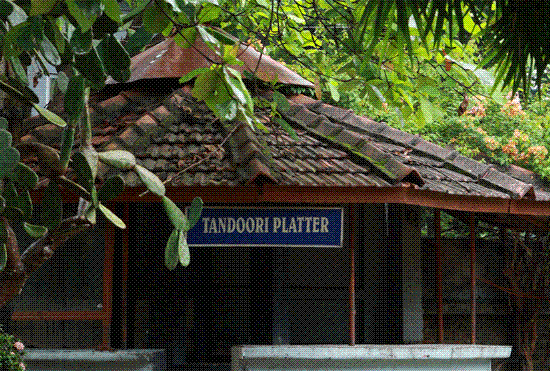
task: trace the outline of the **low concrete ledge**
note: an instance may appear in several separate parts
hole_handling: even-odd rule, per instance
[[[511,347],[505,346],[473,345],[438,344],[423,344],[419,345],[357,345],[353,346],[345,345],[285,345],[263,346],[241,346],[233,347],[233,351],[238,358],[252,359],[257,358],[277,358],[286,359],[290,358],[305,359],[468,359],[491,358],[509,358],[511,351]]]
[[[372,369],[402,371],[414,369],[419,370],[450,370],[491,371],[491,358],[509,358],[512,347],[506,346],[436,344],[423,345],[358,345],[354,346],[342,345],[285,345],[263,346],[237,346],[232,348],[232,371],[244,370],[257,371],[301,370],[301,371],[326,369],[331,370],[363,370]]]
[[[162,371],[166,370],[166,358],[164,349],[142,349],[120,350],[111,352],[107,351],[85,350],[53,349],[27,349],[24,359],[28,371],[79,370],[119,370]]]

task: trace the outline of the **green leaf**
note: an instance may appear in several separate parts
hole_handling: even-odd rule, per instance
[[[8,130],[9,126],[9,124],[6,118],[2,117],[0,117],[0,130],[4,130],[2,129]]]
[[[64,110],[69,116],[69,121],[76,121],[83,113],[85,106],[84,96],[85,86],[85,78],[81,75],[75,75],[70,78],[64,98]]]
[[[12,143],[12,136],[10,132],[8,130],[4,129],[0,129],[0,148],[3,148],[10,147]]]
[[[56,4],[57,0],[31,0],[31,9],[29,14],[30,16],[46,14],[50,12],[54,5]]]
[[[205,24],[213,21],[219,19],[220,16],[222,12],[222,10],[219,6],[209,3],[204,5],[200,8],[200,12],[197,18],[199,22],[200,23]],[[192,19],[192,17],[189,18]]]
[[[143,23],[147,30],[148,31],[153,34],[160,33],[169,25],[170,21],[163,12],[168,10],[165,6],[164,9],[159,8],[159,4],[155,2],[155,3],[144,10],[142,17]]]
[[[196,79],[192,91],[192,96],[200,101],[206,99],[212,95],[218,85],[219,77],[215,70],[210,69],[202,74],[199,74]]]
[[[6,181],[4,185],[4,190],[3,188],[2,194],[5,198],[8,207],[17,207],[17,199],[18,195],[17,190],[14,183],[10,181]]]
[[[38,181],[38,176],[31,168],[24,164],[19,161],[15,166],[12,172],[8,175],[10,179],[16,182],[22,186],[29,189],[33,189],[36,185]]]
[[[288,101],[284,95],[277,91],[273,91],[273,100],[275,101],[277,110],[281,113],[285,113],[286,112],[290,109],[290,105]]]
[[[42,212],[41,219],[41,224],[45,226],[50,230],[54,229],[56,227],[61,223],[63,211],[62,197],[57,184],[52,181],[50,181],[44,192],[41,207]]]
[[[126,50],[129,54],[131,56],[137,55],[151,41],[154,35],[148,31],[143,25],[135,31],[129,38],[126,42],[124,46]],[[176,34],[175,38],[178,36]]]
[[[108,35],[106,41],[106,48],[101,55],[103,62],[108,74],[111,75],[114,80],[118,82],[125,82],[130,78],[131,74],[130,68],[131,60],[128,53],[117,38],[113,35]]]
[[[101,88],[105,85],[105,81],[107,77],[103,65],[95,48],[92,48],[88,53],[80,55],[78,54],[74,56],[75,62],[74,66],[79,72],[91,82],[93,87],[97,89]]]
[[[138,1],[133,1],[131,11],[126,14],[123,16],[122,23],[125,24],[130,21],[139,14],[143,13],[142,12],[150,2],[149,0],[136,0]]]
[[[134,155],[130,152],[122,150],[112,150],[114,151],[99,152],[98,154],[99,160],[111,166],[124,170],[129,170],[133,169],[136,165],[136,160]]]
[[[189,224],[187,219],[184,214],[178,206],[166,196],[162,196],[163,206],[171,222],[176,229],[186,231],[190,229],[188,226]]]
[[[179,262],[185,267],[189,265],[190,261],[190,253],[189,248],[187,242],[187,233],[184,231],[179,231],[178,242],[178,252]]]
[[[103,204],[99,203],[98,207],[105,217],[111,221],[114,225],[122,229],[125,229],[126,227],[125,223],[117,216],[110,210],[106,207]]]
[[[159,196],[164,196],[165,192],[165,187],[161,180],[153,173],[140,165],[136,165],[134,169],[149,191]]]
[[[7,263],[7,248],[5,243],[1,243],[3,244],[0,244],[0,272],[3,271]],[[4,228],[2,225],[1,228]]]
[[[105,13],[98,17],[91,28],[93,35],[94,39],[101,39],[110,34],[114,34],[118,32],[120,27],[120,24],[113,20],[108,16]]]
[[[121,24],[121,11],[120,6],[116,0],[101,0],[101,1],[104,6],[104,10],[105,14],[114,21],[119,24]]]
[[[216,45],[214,46],[219,47],[221,46],[221,42],[215,37],[203,26],[199,24],[196,27],[201,37],[204,42],[211,45]]]
[[[19,152],[15,148],[11,147],[11,142],[12,136],[8,131],[4,130],[0,130],[0,180],[10,174],[16,165],[19,162],[20,156]]]
[[[76,152],[72,157],[72,163],[71,167],[74,169],[77,174],[80,184],[90,193],[95,182],[91,167],[85,155],[81,152]]]
[[[42,54],[47,61],[51,64],[55,66],[56,66],[60,65],[62,61],[59,53],[56,47],[51,42],[47,37],[44,37],[41,42],[39,46],[39,48],[42,53]]]
[[[92,224],[96,224],[96,222],[97,214],[96,209],[91,203],[85,213],[85,216],[88,221]]]
[[[54,42],[56,48],[56,52],[63,54],[65,51],[65,39],[60,30],[61,19],[60,17],[58,22],[56,19],[50,18],[47,20],[49,21],[45,28],[45,33],[48,38],[52,38]]]
[[[95,185],[92,185],[90,193],[91,197],[91,203],[94,208],[97,208],[99,205],[99,201],[96,188]]]
[[[335,101],[338,102],[340,99],[340,95],[336,86],[330,82],[327,83],[331,94],[331,98]]]
[[[23,218],[27,220],[31,219],[33,207],[31,197],[30,199],[30,194],[28,190],[25,190],[17,196],[17,208],[21,210],[23,214]]]
[[[70,81],[66,74],[65,73],[61,71],[62,72],[59,72],[56,80],[55,81],[58,87],[63,94],[65,94],[67,90],[69,81]]]
[[[424,98],[420,98],[421,110],[425,123],[429,123],[433,121],[433,107],[430,101]]]
[[[199,220],[202,213],[203,206],[203,202],[201,198],[196,196],[193,200],[189,209],[188,215],[189,215],[188,219],[188,223],[187,230],[190,230]]]
[[[79,54],[83,54],[87,53],[91,50],[92,46],[92,41],[93,37],[91,28],[86,31],[87,32],[82,32],[80,28],[78,27],[74,29],[74,30],[70,38],[69,43],[74,53]]]
[[[166,3],[170,4],[174,12],[178,12],[178,13],[182,11],[179,7],[177,3],[177,0],[165,0]]]
[[[41,17],[37,16],[35,17],[30,17],[26,23],[25,21],[19,29],[18,27],[18,32],[16,36],[17,45],[24,50],[29,52],[36,48],[39,44],[44,36],[42,32],[41,23]]]
[[[179,83],[183,84],[189,81],[199,75],[205,73],[211,69],[204,67],[202,68],[197,68],[188,73],[182,77],[180,78]]]
[[[176,229],[174,229],[171,234],[167,242],[165,250],[165,265],[170,271],[176,268],[178,261],[178,255],[179,235],[181,232]]]
[[[77,22],[80,27],[82,32],[85,32],[89,30],[100,13],[101,12],[97,13],[100,4],[98,0],[79,0],[77,5],[77,0],[65,0],[70,13],[74,18]]]
[[[221,32],[217,30],[212,28],[208,28],[206,31],[211,35],[217,40],[223,44],[226,45],[235,45],[236,41],[228,35]]]
[[[277,117],[275,117],[275,121],[288,133],[290,137],[296,141],[299,141],[299,137],[297,135],[295,131],[284,119]]]
[[[21,63],[19,57],[14,56],[10,56],[9,59],[11,65],[14,71],[18,78],[23,84],[28,85],[29,85],[29,83],[25,69]]]
[[[18,81],[12,78],[8,77],[4,75],[0,75],[0,89],[1,89],[11,96],[20,99],[24,101],[28,101],[34,103],[38,103],[39,100],[35,93],[29,88],[23,85]]]
[[[197,32],[196,28],[192,27],[190,27],[182,30],[175,35],[174,38],[175,43],[179,46],[184,49],[186,49],[192,46],[195,42],[197,34]]]
[[[0,1],[0,19],[5,20],[7,19],[9,15],[13,12],[14,8],[12,3],[8,1]]]
[[[24,221],[23,226],[24,228],[27,233],[30,236],[34,238],[39,238],[43,236],[48,232],[48,228],[44,226],[39,225],[35,225],[25,222]]]
[[[63,119],[54,113],[42,107],[35,103],[32,103],[33,107],[36,109],[39,114],[45,118],[50,122],[60,127],[65,127],[67,124]]]
[[[98,197],[99,201],[106,201],[117,197],[123,192],[124,188],[124,179],[119,175],[111,177],[106,180],[101,187],[98,192]]]

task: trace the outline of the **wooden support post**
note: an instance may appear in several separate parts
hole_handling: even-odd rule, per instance
[[[476,239],[475,226],[475,216],[473,212],[470,215],[469,223],[470,225],[470,258],[471,292],[471,344],[476,344],[476,272],[475,270],[476,256],[475,237]]]
[[[129,242],[129,202],[124,202],[123,220],[127,227],[127,228],[122,231],[122,280],[121,284],[122,292],[121,314],[122,335],[122,345],[123,349],[127,349],[127,292],[128,270]]]
[[[441,215],[439,209],[434,209],[435,238],[436,250],[436,279],[437,301],[438,330],[438,343],[444,343],[444,332],[443,309],[443,299],[442,288],[443,284],[442,261],[442,257],[443,253],[442,249],[441,232]]]
[[[355,209],[354,204],[350,204],[349,211],[350,211],[349,220],[349,232],[350,236],[349,240],[350,258],[350,273],[349,296],[349,334],[350,338],[349,345],[351,346],[355,345],[355,319],[356,315],[355,300],[355,274],[354,245],[354,241],[355,229],[354,220],[355,214],[354,216]]]
[[[104,316],[102,326],[102,340],[101,349],[110,349],[110,331],[112,315],[112,284],[113,262],[114,254],[115,234],[114,225],[108,221],[105,226],[105,248],[104,255],[103,278],[103,300],[102,309]]]

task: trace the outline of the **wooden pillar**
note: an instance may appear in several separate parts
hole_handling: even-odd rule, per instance
[[[122,280],[121,284],[122,292],[121,318],[122,336],[122,348],[125,349],[127,348],[127,339],[128,335],[127,322],[127,292],[128,270],[129,242],[129,205],[128,201],[124,203],[123,220],[127,227],[127,228],[122,231]]]
[[[110,331],[112,315],[112,287],[113,289],[112,280],[114,251],[115,237],[115,226],[109,222],[105,226],[105,248],[104,255],[103,278],[103,297],[102,310],[104,315],[102,322],[102,340],[101,349],[110,349]]]
[[[439,209],[434,209],[435,238],[436,248],[436,279],[437,301],[437,308],[438,330],[438,343],[444,343],[444,332],[443,309],[443,298],[442,289],[443,283],[442,262],[443,256],[441,236],[441,215]]]
[[[476,254],[475,239],[476,235],[475,230],[475,216],[473,212],[470,215],[469,223],[470,225],[470,255],[471,295],[471,344],[476,344],[476,270],[475,272]]]
[[[354,204],[350,204],[349,211],[349,234],[350,272],[349,295],[349,345],[351,346],[355,345],[356,338],[355,333],[355,321],[356,317],[355,296],[355,259],[354,255],[355,245],[355,222],[354,224],[355,216],[355,209]]]

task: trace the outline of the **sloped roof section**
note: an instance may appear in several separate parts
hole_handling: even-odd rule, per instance
[[[191,87],[184,86],[166,95],[156,94],[155,84],[144,84],[91,105],[93,144],[97,150],[127,149],[136,155],[138,163],[157,174],[162,180],[171,179],[171,186],[215,185],[234,186],[260,182],[266,182],[284,185],[331,186],[390,186],[389,180],[376,172],[368,162],[356,163],[349,153],[311,135],[305,130],[297,128],[298,142],[293,139],[270,118],[269,111],[258,110],[257,117],[267,127],[267,132],[241,125],[226,128],[217,120],[204,104],[196,101],[191,95]],[[33,128],[21,141],[40,141],[55,147],[59,145],[58,138],[62,131],[54,125],[46,124],[42,118],[36,116],[27,122]],[[124,173],[126,184],[131,187],[141,185],[140,181],[132,172]],[[99,173],[100,177],[108,177],[107,168],[102,168]]]
[[[289,98],[290,108],[283,117],[295,127],[298,140],[292,138],[273,120],[268,108],[257,109],[256,116],[267,130],[254,130],[244,125],[222,125],[203,103],[197,102],[191,95],[191,86],[180,87],[169,93],[163,93],[153,84],[139,84],[108,98],[92,103],[93,145],[99,150],[127,149],[135,153],[138,163],[157,174],[162,180],[170,179],[173,187],[205,185],[235,186],[253,183],[323,187],[341,186],[348,187],[408,187],[448,194],[508,199],[522,199],[549,200],[548,188],[536,183],[524,169],[516,168],[514,177],[491,165],[478,162],[463,156],[451,149],[440,147],[421,138],[357,115],[352,111],[329,105],[302,95]],[[53,146],[57,145],[61,130],[37,117],[29,120],[31,129],[22,141],[40,141]],[[140,186],[140,181],[131,171],[124,174],[127,185],[131,187]],[[109,175],[104,167],[99,174],[103,177]]]
[[[541,189],[536,193],[533,184],[520,180],[498,170],[492,165],[481,163],[461,155],[456,151],[433,144],[419,137],[357,115],[352,111],[332,106],[305,96],[301,95],[291,99],[291,108],[285,115],[287,119],[299,125],[309,132],[318,135],[347,147],[353,153],[364,158],[374,166],[387,173],[395,182],[414,179],[421,189],[452,194],[519,199],[524,198],[536,199],[539,195],[546,201],[546,191]]]
[[[137,55],[132,58],[130,82],[145,79],[170,78],[180,78],[197,68],[208,67],[214,62],[221,63],[220,57],[197,36],[195,44],[188,48],[184,49],[177,45],[173,38],[169,38]],[[283,65],[275,61],[270,57],[257,51],[253,46],[241,44],[236,57],[244,64],[231,66],[241,72],[247,71],[253,73],[260,79],[266,82],[277,82],[285,84],[310,87],[315,85]],[[116,84],[113,79],[109,78],[106,84]]]

